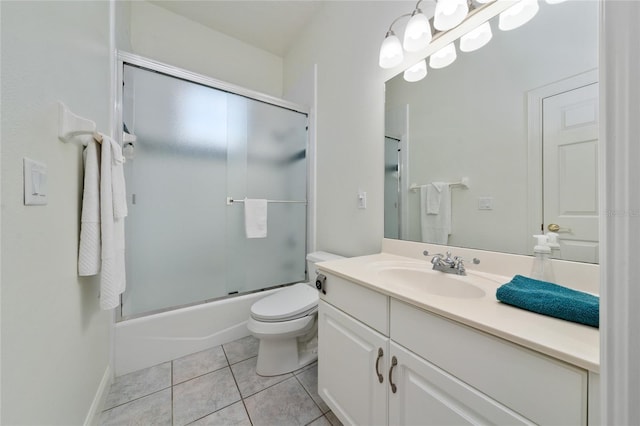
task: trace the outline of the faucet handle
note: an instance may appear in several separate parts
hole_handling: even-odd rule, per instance
[[[453,259],[456,264],[462,264],[462,263],[467,260],[459,256],[455,256]],[[480,259],[476,258],[474,258],[470,261],[475,265],[480,264]]]

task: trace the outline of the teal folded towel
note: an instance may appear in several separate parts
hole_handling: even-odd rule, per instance
[[[534,312],[599,328],[599,297],[551,283],[517,275],[509,282],[499,287],[496,292],[496,297],[499,301]]]

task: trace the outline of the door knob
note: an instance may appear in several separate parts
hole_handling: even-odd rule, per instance
[[[550,224],[547,227],[550,232],[556,232],[556,233],[560,232],[564,232],[571,233],[572,232],[571,228],[562,228],[557,224],[552,224],[554,223]]]

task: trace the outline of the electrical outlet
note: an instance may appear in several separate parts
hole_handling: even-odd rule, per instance
[[[493,197],[479,197],[478,200],[478,210],[493,210],[493,204],[494,200]]]

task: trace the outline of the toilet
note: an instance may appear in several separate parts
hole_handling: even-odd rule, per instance
[[[319,297],[315,284],[316,270],[315,264],[319,262],[344,258],[337,255],[320,251],[307,254],[307,269],[308,277],[311,282],[299,283],[286,287],[254,303],[251,308],[251,315],[247,324],[250,333],[260,341],[256,369],[257,374],[263,376],[272,376],[288,373],[307,365],[317,359],[317,313]]]

